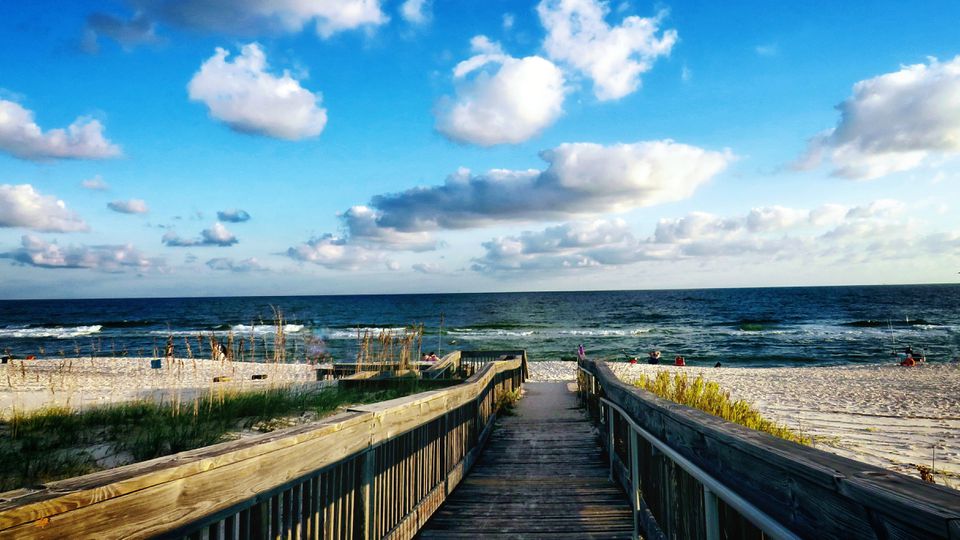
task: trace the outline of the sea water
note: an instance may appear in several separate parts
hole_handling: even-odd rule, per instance
[[[287,348],[303,358],[324,353],[337,360],[350,361],[358,354],[358,335],[388,331],[397,332],[414,325],[424,324],[423,351],[443,353],[456,349],[526,349],[531,360],[552,360],[573,356],[581,343],[590,357],[622,359],[638,355],[643,362],[649,350],[660,350],[667,360],[682,354],[691,365],[785,366],[894,362],[892,353],[908,346],[925,353],[929,362],[944,362],[960,354],[960,285],[919,285],[632,291],[203,298],[0,301],[0,354],[37,355],[47,358],[96,355],[152,356],[172,338],[176,354],[186,356],[186,341],[198,356],[198,341],[208,344],[210,335],[221,341],[232,333],[236,342],[256,338],[258,347],[271,346],[276,331],[274,310],[283,314]]]

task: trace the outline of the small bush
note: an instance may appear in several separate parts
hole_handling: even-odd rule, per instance
[[[728,392],[722,389],[717,383],[706,381],[700,374],[692,382],[685,373],[676,375],[672,377],[668,371],[659,371],[654,378],[643,374],[633,385],[647,390],[663,398],[698,409],[732,422],[788,440],[806,445],[811,444],[811,439],[795,432],[787,427],[766,419],[748,402],[741,400],[733,400]]]
[[[498,414],[505,416],[511,416],[514,414],[513,409],[522,396],[520,388],[502,392],[496,397],[495,403],[495,407]]]

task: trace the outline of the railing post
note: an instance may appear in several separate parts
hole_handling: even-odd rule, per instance
[[[706,540],[720,540],[720,535],[718,501],[717,495],[704,484],[703,489],[705,516],[705,526]]]
[[[639,478],[639,437],[636,431],[630,426],[629,428],[631,472],[631,491],[630,495],[633,519],[633,539],[639,538],[639,523],[640,501],[641,496]]]
[[[608,438],[608,452],[610,473],[609,477],[611,481],[614,481],[614,458],[615,454],[614,433],[614,411],[612,407],[607,406]]]
[[[370,447],[361,458],[361,486],[360,493],[363,512],[360,522],[361,533],[360,537],[366,540],[371,540],[374,536],[374,528],[373,487],[375,476],[375,451],[374,447]]]

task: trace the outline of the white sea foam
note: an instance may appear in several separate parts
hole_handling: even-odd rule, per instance
[[[328,329],[317,333],[328,339],[345,340],[358,339],[358,336],[362,337],[365,333],[375,337],[385,332],[395,335],[401,335],[406,332],[411,332],[412,330],[406,327],[358,327],[360,328],[340,329]]]
[[[36,328],[0,328],[0,338],[48,338],[65,339],[81,337],[98,333],[102,330],[102,325],[90,325],[88,326],[64,327]]]

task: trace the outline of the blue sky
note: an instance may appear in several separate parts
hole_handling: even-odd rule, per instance
[[[955,282],[960,265],[960,224],[954,208],[960,182],[960,40],[955,35],[960,6],[953,2],[855,2],[791,5],[763,2],[598,2],[594,0],[495,1],[261,0],[120,0],[113,2],[30,2],[0,6],[0,298],[421,292]]]

